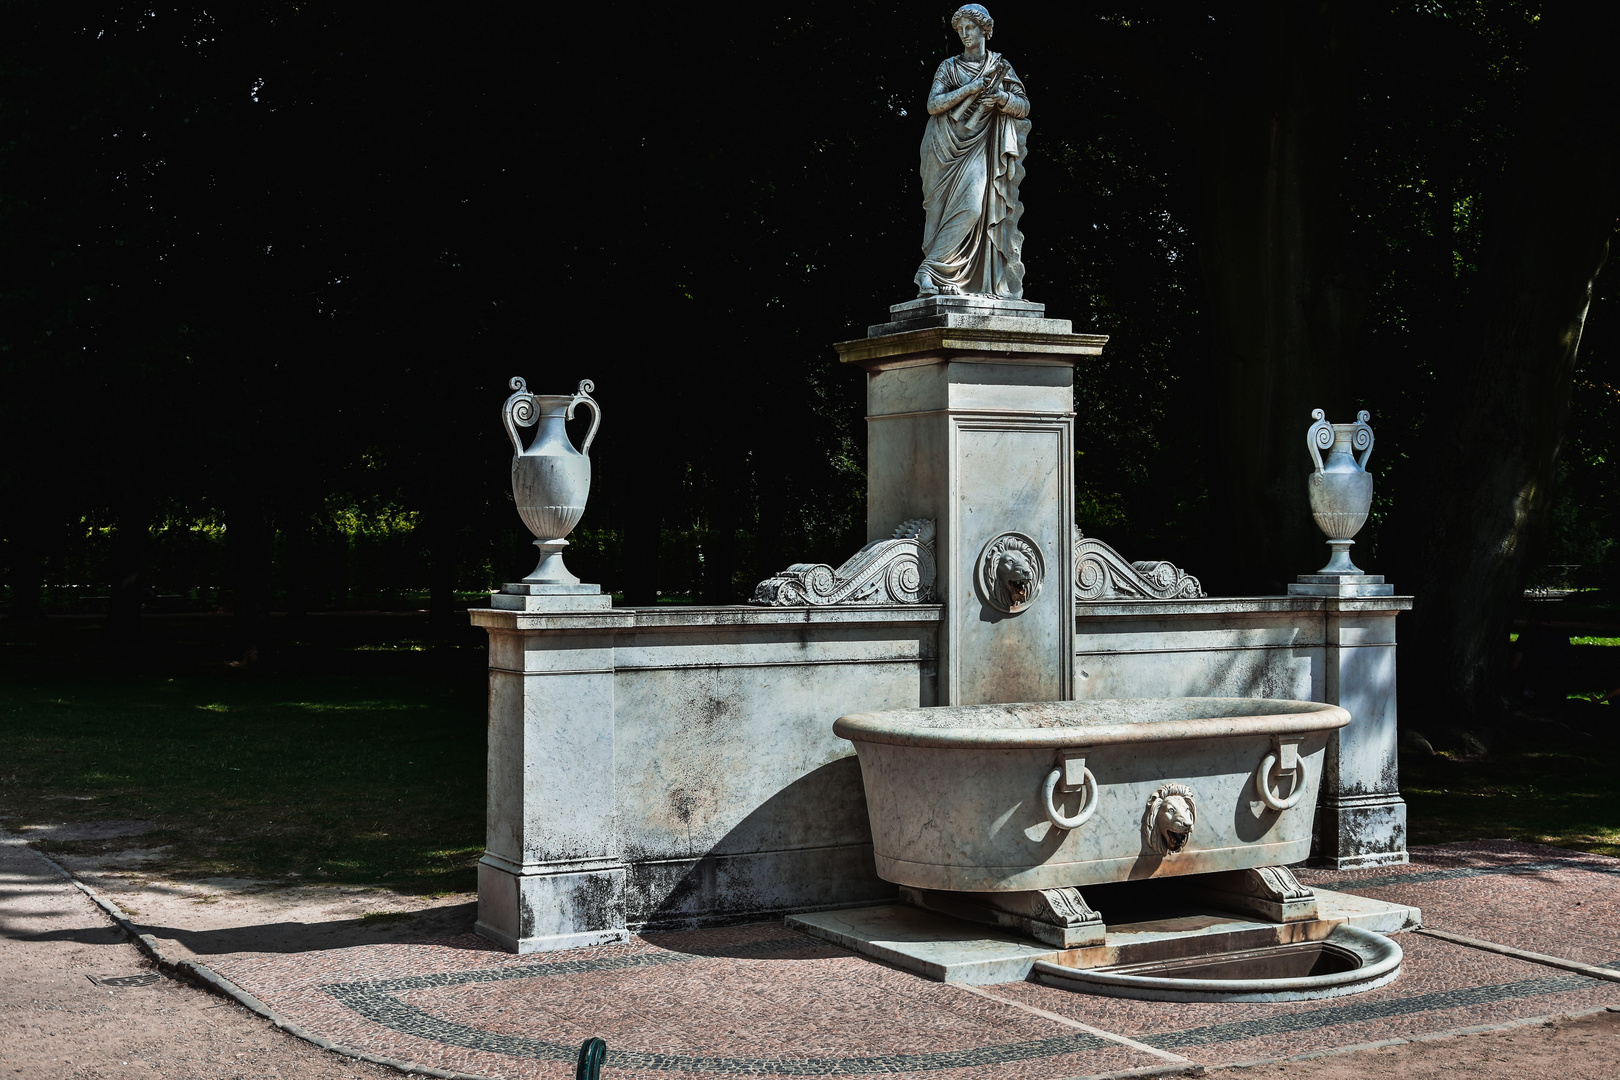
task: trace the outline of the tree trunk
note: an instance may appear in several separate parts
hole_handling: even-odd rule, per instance
[[[456,600],[456,572],[457,564],[456,535],[448,507],[441,506],[431,513],[428,529],[428,543],[429,627],[432,632],[444,634],[451,633],[465,620]]]
[[[1340,181],[1350,65],[1346,5],[1311,6],[1286,3],[1257,8],[1221,83],[1223,94],[1197,139],[1206,206],[1195,237],[1208,298],[1219,436],[1214,452],[1222,484],[1212,493],[1219,518],[1231,524],[1217,569],[1229,591],[1281,593],[1294,575],[1314,570],[1327,556],[1310,515],[1305,491],[1309,460],[1303,441],[1313,408],[1325,408],[1332,420],[1351,420],[1348,377],[1365,307],[1365,290],[1347,255]]]
[[[45,616],[41,597],[44,581],[44,546],[36,522],[16,521],[8,532],[10,604],[9,616],[14,625],[43,623]]]
[[[1487,725],[1502,713],[1509,625],[1548,522],[1553,484],[1568,414],[1575,359],[1595,279],[1606,258],[1620,206],[1616,151],[1620,138],[1620,84],[1612,76],[1607,14],[1594,5],[1552,12],[1547,19],[1519,135],[1487,224],[1486,247],[1474,304],[1433,400],[1421,450],[1420,482],[1402,513],[1409,523],[1417,601],[1403,644],[1403,687],[1415,700],[1443,708],[1461,724]]]
[[[738,554],[737,532],[740,522],[742,479],[727,455],[717,469],[718,479],[710,493],[709,520],[710,526],[702,586],[702,602],[710,604],[731,604],[739,601],[734,580],[737,568]]]
[[[1353,354],[1364,316],[1366,289],[1347,251],[1340,177],[1358,22],[1353,4],[1276,2],[1248,7],[1223,73],[1206,83],[1187,80],[1173,60],[1144,54],[1137,35],[1098,24],[1074,28],[1070,48],[1089,62],[1122,75],[1148,103],[1184,132],[1194,149],[1203,205],[1194,229],[1210,325],[1215,417],[1211,493],[1219,529],[1206,545],[1213,565],[1199,571],[1216,592],[1280,593],[1294,575],[1315,570],[1328,556],[1309,514],[1305,484],[1309,463],[1304,437],[1312,408],[1325,408],[1333,420],[1352,420],[1348,377],[1355,369]]]
[[[287,614],[289,620],[305,620],[308,615],[310,599],[309,515],[295,510],[290,512],[283,524],[285,543]]]
[[[133,645],[141,640],[141,617],[148,593],[147,565],[150,542],[150,513],[142,499],[134,497],[125,499],[119,508],[112,556],[111,585],[106,632],[110,639],[122,645]]]
[[[268,610],[268,588],[271,565],[273,526],[266,507],[256,495],[241,490],[227,512],[226,544],[230,565],[233,625],[238,664],[245,667],[256,664],[262,653]]]

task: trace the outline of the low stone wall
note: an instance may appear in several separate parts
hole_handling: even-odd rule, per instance
[[[574,612],[473,611],[472,619],[490,633],[489,819],[487,853],[480,868],[480,931],[508,947],[531,951],[612,939],[630,929],[687,926],[872,902],[895,892],[875,875],[865,797],[852,746],[831,732],[841,714],[936,705],[941,607],[935,604],[834,607],[657,607]],[[1248,696],[1295,698],[1343,704],[1356,719],[1329,746],[1318,816],[1317,855],[1339,867],[1405,861],[1404,812],[1394,781],[1394,618],[1406,600],[1282,597],[1085,603],[1078,606],[1074,677],[1077,697]]]
[[[1352,724],[1330,739],[1319,799],[1313,861],[1341,869],[1406,862],[1406,809],[1398,789],[1396,710],[1396,616],[1411,607],[1411,597],[1337,597],[1287,596],[1085,603],[1080,606],[1075,643],[1075,698],[1214,696],[1290,698],[1339,704],[1352,713]]]
[[[865,709],[934,705],[940,608],[935,604],[840,608],[666,607],[559,613],[476,610],[471,616],[490,633],[489,828],[480,881],[481,929],[496,941],[526,951],[604,939],[613,929],[671,927],[866,902],[894,895],[894,888],[875,877],[864,795],[852,746],[831,732],[837,716]]]

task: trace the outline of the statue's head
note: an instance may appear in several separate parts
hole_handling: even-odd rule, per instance
[[[976,25],[983,33],[986,41],[993,36],[993,20],[985,7],[979,4],[965,4],[952,15],[951,28],[961,36],[965,25]]]

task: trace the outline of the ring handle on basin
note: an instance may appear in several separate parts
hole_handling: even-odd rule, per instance
[[[1090,820],[1097,808],[1098,798],[1096,781],[1089,768],[1083,768],[1083,784],[1081,789],[1086,793],[1086,799],[1081,810],[1074,817],[1067,817],[1056,807],[1054,797],[1056,788],[1063,775],[1063,768],[1059,766],[1052,769],[1045,780],[1043,792],[1043,802],[1045,811],[1052,824],[1061,830],[1070,830],[1080,827]]]
[[[1256,786],[1264,803],[1273,810],[1282,811],[1292,808],[1299,802],[1303,794],[1305,783],[1304,762],[1296,760],[1294,768],[1295,778],[1292,793],[1285,799],[1275,794],[1271,788],[1270,778],[1272,770],[1278,763],[1278,754],[1269,752],[1260,765],[1256,775]]]

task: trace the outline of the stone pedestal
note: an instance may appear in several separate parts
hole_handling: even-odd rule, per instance
[[[584,946],[626,938],[623,902],[625,875],[615,828],[614,691],[613,634],[629,618],[612,612],[609,598],[596,587],[518,584],[491,595],[491,614],[511,612],[507,618],[481,620],[489,631],[488,788],[486,851],[478,867],[479,911],[475,931],[501,946],[520,953]],[[563,621],[550,620],[555,632],[544,636],[522,632],[520,612],[578,613]]]
[[[1398,787],[1396,680],[1396,619],[1399,611],[1411,609],[1411,597],[1349,595],[1326,599],[1323,701],[1345,707],[1353,721],[1330,737],[1319,793],[1313,862],[1342,869],[1407,863],[1406,808]]]
[[[1295,583],[1287,586],[1288,595],[1332,597],[1388,597],[1394,594],[1393,585],[1386,584],[1382,575],[1356,574],[1333,574],[1320,573],[1298,576]]]
[[[868,540],[886,538],[900,522],[922,517],[937,522],[937,590],[947,616],[940,643],[939,703],[964,704],[1062,700],[1073,697],[1071,658],[1074,638],[1072,429],[1074,364],[1079,357],[1100,355],[1106,336],[1074,334],[1069,320],[1046,319],[1043,304],[968,296],[937,296],[892,306],[890,322],[869,328],[868,337],[837,344],[841,358],[867,371],[869,484]],[[1020,575],[1033,562],[1037,592],[1026,606],[998,604],[996,574]],[[1017,560],[996,568],[1009,549]]]
[[[603,610],[611,608],[611,597],[601,592],[600,586],[595,584],[539,584],[526,582],[504,583],[499,590],[490,594],[490,608],[498,610],[549,612]]]

